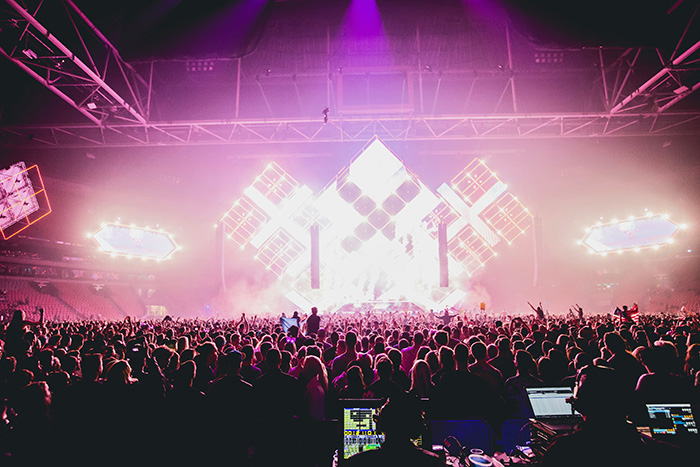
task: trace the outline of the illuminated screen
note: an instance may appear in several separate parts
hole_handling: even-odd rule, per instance
[[[681,227],[661,214],[600,225],[590,228],[582,243],[595,252],[599,253],[657,247],[671,243],[674,236]]]
[[[165,259],[178,249],[177,245],[169,234],[165,232],[115,224],[107,224],[91,236],[103,252],[115,255],[160,260]]]
[[[51,213],[51,208],[37,164],[27,168],[24,162],[18,162],[6,169],[0,171],[0,233],[3,239],[7,240]]]
[[[568,387],[545,387],[543,388],[527,388],[526,392],[534,414],[537,419],[555,418],[580,415],[568,401],[573,395],[573,390]]]
[[[33,186],[27,172],[26,166],[24,162],[19,162],[0,172],[0,213],[0,229],[5,229],[19,220],[35,212],[39,209],[39,205],[36,199]]]
[[[690,404],[647,404],[647,410],[650,420],[651,430],[654,435],[676,435],[687,434],[698,435],[698,428],[694,419]]]
[[[345,305],[373,302],[411,302],[429,310],[453,306],[467,295],[456,286],[439,287],[438,226],[445,223],[447,234],[447,253],[450,284],[458,284],[461,276],[472,276],[496,255],[495,247],[503,241],[509,244],[530,226],[532,216],[485,164],[477,158],[454,177],[449,185],[444,183],[434,193],[377,138],[373,138],[328,186],[315,196],[309,188],[299,183],[274,162],[270,164],[223,217],[227,237],[245,248],[249,245],[256,250],[255,258],[288,284],[287,298],[301,308],[307,309],[314,305],[332,312]],[[319,226],[320,289],[312,289],[310,278],[310,227]]]
[[[385,438],[383,434],[377,432],[374,417],[379,410],[379,407],[361,407],[345,407],[343,410],[343,458],[346,459],[357,453],[378,448],[383,444]]]

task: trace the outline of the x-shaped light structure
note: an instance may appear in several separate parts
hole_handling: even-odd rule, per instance
[[[431,309],[453,306],[465,297],[465,292],[457,287],[461,275],[471,276],[496,255],[495,248],[502,241],[510,243],[531,225],[532,215],[482,161],[476,159],[447,184],[442,184],[435,194],[421,182],[381,140],[374,137],[317,197],[308,187],[298,183],[276,163],[271,163],[222,218],[227,236],[243,248],[250,245],[257,250],[256,258],[289,284],[288,298],[299,307],[307,309],[315,305],[331,311],[345,304],[375,301],[409,301]],[[320,227],[320,268],[322,288],[313,290],[310,285],[310,227],[315,224]],[[448,267],[451,287],[439,287],[438,226],[442,222],[447,228]]]

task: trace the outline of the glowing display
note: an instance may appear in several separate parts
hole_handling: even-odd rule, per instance
[[[604,254],[629,250],[637,250],[645,248],[658,248],[673,242],[673,238],[682,227],[669,219],[667,215],[649,215],[644,217],[633,218],[622,221],[615,221],[605,224],[596,225],[588,229],[586,235],[580,243],[588,247],[592,253]]]
[[[440,288],[437,231],[439,223],[447,224],[448,260],[451,283],[457,284],[461,275],[471,276],[496,254],[494,248],[502,240],[510,243],[530,226],[532,215],[507,191],[507,187],[481,161],[475,160],[452,180],[452,187],[444,184],[434,194],[378,139],[374,137],[328,186],[315,197],[308,187],[301,185],[275,163],[271,163],[223,217],[227,237],[244,248],[249,244],[257,250],[256,258],[283,280],[288,281],[290,290],[287,297],[299,307],[308,308],[312,304],[328,310],[335,310],[346,304],[380,301],[399,301],[415,303],[427,309],[452,306],[464,298],[465,293],[454,286]],[[319,225],[321,289],[312,289],[310,283],[310,226]]]
[[[99,247],[100,251],[113,255],[145,259],[162,260],[169,258],[179,248],[173,239],[171,235],[161,230],[154,230],[122,225],[116,224],[105,224],[96,232],[90,236]]]
[[[36,222],[50,213],[51,209],[37,165],[26,168],[25,162],[19,162],[6,169],[0,171],[0,231],[4,239],[8,239]]]
[[[378,414],[378,407],[357,407],[349,408],[345,407],[343,411],[343,458],[346,459],[358,453],[379,448],[383,443],[385,439],[384,434],[378,432],[376,428],[375,416]]]

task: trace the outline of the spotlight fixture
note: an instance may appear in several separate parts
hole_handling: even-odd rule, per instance
[[[563,63],[564,57],[564,52],[554,52],[548,51],[550,52],[536,52],[534,55],[534,59],[535,63],[540,64],[552,64]]]
[[[27,58],[34,60],[38,59],[38,56],[32,49],[26,48],[27,49],[23,49],[22,52]]]
[[[328,123],[328,119],[329,107],[326,107],[322,112],[324,124]]]

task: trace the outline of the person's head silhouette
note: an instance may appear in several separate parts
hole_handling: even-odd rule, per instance
[[[587,418],[604,419],[609,420],[624,419],[628,406],[629,397],[625,393],[625,387],[616,371],[609,368],[591,365],[587,365],[579,370],[576,380],[576,385],[574,389],[574,395],[570,400],[573,407]]]
[[[418,438],[425,431],[426,422],[417,398],[409,395],[403,396],[396,396],[387,400],[375,417],[378,431],[384,433],[388,441],[400,440],[400,441]]]

